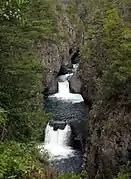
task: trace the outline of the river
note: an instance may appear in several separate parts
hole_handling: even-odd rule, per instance
[[[74,74],[64,74],[66,75],[59,76],[58,87],[58,93],[55,94],[48,97],[45,101],[45,107],[52,115],[52,119],[47,125],[45,129],[45,138],[44,142],[41,146],[41,151],[45,151],[45,150],[49,153],[50,159],[51,162],[55,165],[56,169],[60,172],[80,172],[82,169],[82,162],[83,164],[82,157],[83,159],[82,151],[78,149],[80,148],[74,145],[73,139],[74,135],[73,134],[72,127],[70,124],[71,121],[78,121],[83,120],[84,116],[84,102],[82,96],[79,94],[74,94],[70,93],[69,85],[69,81],[67,80]]]

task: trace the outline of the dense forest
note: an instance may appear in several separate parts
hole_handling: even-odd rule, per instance
[[[24,0],[20,1],[15,0],[5,1],[0,1],[0,24],[1,22],[0,31],[0,100],[0,168],[0,178],[17,178],[21,177],[26,178],[26,176],[33,178],[33,174],[30,173],[34,170],[39,171],[40,169],[37,163],[38,158],[37,152],[35,149],[33,141],[37,140],[41,137],[42,133],[42,128],[43,122],[48,119],[48,115],[44,111],[42,105],[42,77],[45,72],[44,66],[42,67],[38,53],[36,51],[36,47],[37,41],[41,38],[47,37],[49,33],[53,30],[52,22],[50,12],[50,4],[45,1],[29,1]]]
[[[130,164],[131,158],[130,151],[131,134],[130,127],[131,122],[130,117],[131,101],[131,70],[130,66],[131,50],[131,2],[127,0],[122,0],[118,1],[113,0],[109,1],[105,0],[94,1],[96,0],[83,3],[85,8],[81,12],[81,17],[84,22],[85,30],[85,42],[81,52],[81,75],[84,82],[84,89],[86,92],[90,109],[88,118],[89,120],[89,142],[87,145],[87,168],[90,178],[111,178],[115,175],[119,176],[118,178],[126,179],[131,177],[131,168]]]
[[[131,0],[76,0],[60,2],[56,0],[2,0],[0,3],[0,179],[6,179],[10,178],[15,179],[40,179],[53,179],[57,178],[64,179],[81,179],[79,178],[92,179],[131,179],[131,88]],[[54,168],[50,167],[47,163],[47,154],[40,155],[35,146],[37,142],[43,139],[43,132],[42,126],[50,117],[43,107],[43,96],[45,80],[48,73],[48,67],[41,59],[41,55],[39,45],[48,41],[55,44],[60,50],[60,54],[74,46],[79,46],[80,50],[80,65],[78,73],[83,84],[82,93],[90,109],[87,118],[89,125],[87,140],[85,148],[85,157],[84,170],[80,176],[76,174],[64,174],[59,177]],[[75,42],[73,34],[68,33],[68,28],[75,32],[77,37]],[[51,63],[56,63],[61,60],[51,56]],[[56,72],[55,66],[51,67]],[[43,162],[41,166],[38,161]],[[64,17],[60,23],[62,16]]]

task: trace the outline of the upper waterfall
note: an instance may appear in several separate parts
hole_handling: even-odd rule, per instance
[[[65,95],[70,93],[69,86],[69,82],[67,80],[64,82],[58,82],[58,92],[61,94]]]
[[[57,98],[59,99],[62,100],[69,102],[75,103],[79,103],[84,101],[82,96],[80,94],[76,94],[70,93],[69,83],[67,79],[68,77],[72,75],[73,74],[65,74],[67,75],[63,75],[58,78],[62,79],[66,79],[63,81],[58,82],[58,93],[57,93],[53,95],[49,96],[49,98],[54,98],[52,97]]]

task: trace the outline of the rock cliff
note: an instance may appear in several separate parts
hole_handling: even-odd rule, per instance
[[[90,108],[89,113],[87,113],[88,123],[88,131],[86,153],[86,170],[88,171],[90,179],[113,179],[120,171],[122,177],[124,172],[128,176],[130,176],[129,167],[130,169],[131,153],[131,122],[130,99],[131,95],[130,91],[131,79],[130,67],[125,65],[130,63],[130,53],[129,46],[125,46],[128,42],[130,38],[128,32],[131,33],[129,26],[130,26],[129,18],[131,14],[130,10],[131,4],[124,1],[114,2],[113,0],[111,5],[108,1],[104,1],[102,5],[93,0],[93,4],[89,2],[87,8],[85,8],[85,19],[84,24],[87,22],[85,33],[85,44],[81,50],[81,59],[79,71],[79,75],[82,81],[83,86],[82,89],[83,96]],[[129,169],[121,170],[123,166]],[[126,27],[129,31],[125,31]]]

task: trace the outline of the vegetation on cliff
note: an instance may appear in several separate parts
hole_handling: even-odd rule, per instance
[[[35,171],[39,171],[38,160],[38,154],[37,156],[34,148],[31,147],[35,144],[30,145],[30,142],[39,139],[42,135],[43,132],[42,129],[43,122],[48,119],[48,115],[44,111],[42,105],[43,100],[41,94],[42,90],[42,78],[45,71],[40,62],[40,58],[37,54],[36,47],[36,42],[41,38],[46,38],[52,34],[54,30],[53,22],[54,18],[50,10],[51,6],[49,1],[31,1],[25,0],[19,1],[15,0],[7,1],[9,0],[4,0],[0,2],[0,71],[0,179],[11,178],[17,178],[21,177],[26,178],[26,174],[31,175],[30,172]]]
[[[130,127],[130,123],[131,89],[131,26],[130,18],[131,16],[131,2],[128,0],[113,1],[103,0],[83,1],[80,4],[80,15],[85,28],[84,35],[85,33],[85,40],[83,48],[81,50],[81,77],[84,83],[84,89],[87,95],[90,107],[89,118],[89,144],[87,147],[87,168],[90,178],[107,179],[113,178],[113,175],[117,175],[117,172],[121,171],[121,166],[126,165],[131,160],[130,155],[131,152],[130,147],[131,136]],[[125,178],[129,178],[130,174],[119,174],[119,178],[126,176]]]
[[[128,83],[126,83],[130,78],[131,74],[130,63],[130,39],[131,35],[130,24],[129,17],[130,19],[130,13],[129,8],[130,10],[131,3],[124,1],[118,3],[114,1],[109,2],[105,0],[98,3],[94,1],[94,3],[89,3],[88,8],[92,7],[94,11],[87,9],[85,16],[85,25],[86,41],[85,52],[83,52],[85,58],[82,59],[90,66],[91,64],[96,72],[96,74],[101,80],[102,92],[103,98],[108,100],[111,99],[115,99],[115,96],[120,96],[126,84],[128,89]],[[130,100],[125,99],[126,103],[130,104]],[[89,18],[90,15],[90,20]],[[87,19],[87,24],[86,22]]]

